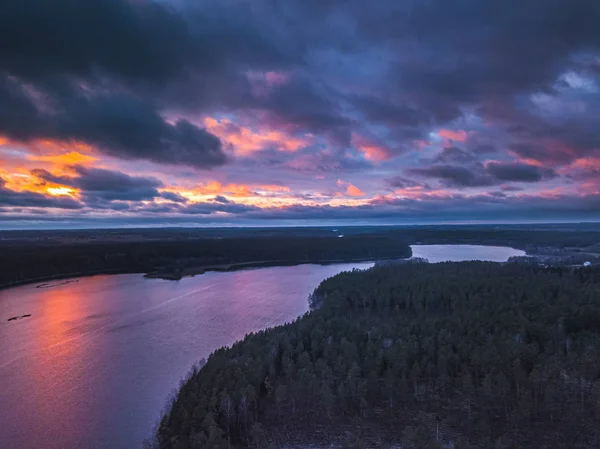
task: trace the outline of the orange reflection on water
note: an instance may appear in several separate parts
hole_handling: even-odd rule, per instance
[[[64,285],[68,288],[57,287],[42,289],[42,293],[38,299],[41,307],[36,317],[34,330],[36,343],[35,353],[26,365],[27,370],[21,374],[30,378],[30,399],[35,402],[37,424],[46,437],[63,439],[77,438],[78,430],[87,419],[93,404],[82,404],[75,379],[89,376],[86,369],[90,355],[87,346],[79,338],[85,330],[80,327],[85,315],[85,309],[81,307],[80,294],[72,285]],[[62,403],[57,408],[57,401]]]

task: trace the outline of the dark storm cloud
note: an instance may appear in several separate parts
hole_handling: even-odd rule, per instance
[[[119,0],[91,0],[83,2],[60,0],[49,2],[42,0],[6,0],[0,8],[0,66],[13,73],[34,78],[45,75],[67,73],[86,77],[99,68],[126,77],[140,77],[155,81],[165,80],[189,62],[193,44],[185,22],[177,15],[155,2],[130,2]]]
[[[474,199],[449,190],[450,199],[386,201],[381,199],[359,207],[302,206],[261,210],[218,197],[209,202],[192,204],[176,194],[160,191],[161,185],[148,178],[117,174],[78,172],[70,182],[79,184],[85,204],[126,214],[157,214],[217,217],[218,212],[245,219],[324,219],[471,218],[494,216],[591,216],[598,197],[537,198],[507,194],[515,189],[556,178],[556,172],[571,173],[559,180],[595,179],[595,169],[574,173],[568,164],[600,148],[600,106],[598,56],[600,52],[600,3],[596,0],[421,0],[366,2],[359,0],[162,1],[114,0],[7,0],[0,3],[0,135],[19,141],[46,138],[65,142],[82,141],[111,156],[129,160],[147,160],[162,165],[181,165],[205,169],[226,166],[229,159],[218,138],[193,123],[207,115],[240,123],[255,133],[274,129],[297,137],[312,133],[316,143],[291,154],[270,147],[244,158],[244,170],[261,170],[277,178],[292,173],[290,188],[305,191],[299,175],[319,175],[325,184],[328,173],[363,186],[362,171],[385,177],[403,170],[408,175],[387,180],[386,189],[430,189],[428,183],[456,189],[493,186],[494,191]],[[469,131],[467,141],[431,156],[436,139],[416,150],[415,140],[428,141],[441,128]],[[391,147],[389,160],[375,162],[357,154],[354,134]],[[586,76],[592,88],[559,77],[569,72]],[[75,203],[72,199],[20,196],[26,202],[61,201]],[[518,162],[485,162],[491,153],[497,160],[522,159]],[[16,192],[1,193],[15,203]],[[159,197],[169,204],[145,203]],[[116,186],[102,188],[106,177]],[[407,158],[394,166],[397,156]],[[129,205],[128,199],[146,201]],[[541,92],[541,102],[531,96]]]
[[[463,166],[453,165],[436,165],[425,168],[417,168],[409,170],[410,173],[427,178],[439,180],[445,186],[458,188],[479,187],[497,185],[507,182],[516,182],[533,183],[554,178],[559,175],[552,170],[533,165],[511,162],[505,162],[491,161],[484,165],[479,163],[469,164]]]
[[[226,163],[227,159],[219,139],[207,131],[183,120],[170,124],[154,110],[152,105],[129,95],[111,95],[85,96],[70,83],[61,84],[61,95],[54,92],[40,92],[39,103],[50,103],[41,107],[36,105],[32,97],[16,80],[0,76],[0,107],[0,133],[12,138],[25,141],[37,138],[51,138],[65,141],[76,140],[91,144],[104,153],[126,159],[144,159],[158,163],[171,164],[182,164],[199,168],[212,168]]]
[[[39,116],[37,108],[31,99],[20,84],[15,80],[5,76],[0,71],[0,133],[19,139],[26,139],[42,131],[38,122]]]
[[[77,177],[55,176],[43,169],[36,169],[32,171],[33,175],[42,180],[80,189],[86,203],[100,201],[134,201],[151,200],[162,195],[156,190],[162,186],[162,182],[155,178],[135,176],[131,176],[121,172],[80,166],[74,168]]]
[[[103,0],[89,0],[82,2],[67,0],[5,0],[0,7],[0,66],[11,73],[30,78],[67,74],[86,77],[102,72],[128,80],[167,83],[187,69],[211,71],[223,70],[231,57],[238,61],[273,63],[284,57],[273,46],[263,39],[258,30],[243,24],[242,17],[232,18],[217,10],[191,12],[186,16],[162,3],[153,1]]]
[[[487,172],[497,179],[501,181],[528,182],[538,182],[544,179],[550,179],[557,176],[556,172],[550,169],[541,168],[537,166],[518,163],[512,163],[490,162],[485,167]]]
[[[45,208],[74,209],[79,209],[83,207],[83,205],[77,201],[71,198],[62,196],[46,196],[38,193],[30,192],[19,192],[11,190],[5,187],[5,181],[0,178],[0,209],[8,207],[22,207]]]
[[[464,163],[468,163],[472,162],[477,159],[470,153],[457,147],[446,147],[434,158],[434,162],[439,163],[455,163],[459,164]]]
[[[271,124],[275,126],[284,126],[292,130],[307,131],[317,133],[323,133],[333,138],[340,145],[348,145],[350,141],[351,129],[353,122],[341,113],[339,104],[335,100],[335,94],[329,89],[321,87],[320,91],[310,80],[294,77],[270,89],[266,95],[254,99],[246,107],[265,110],[269,113]]]
[[[386,182],[390,187],[402,189],[419,187],[430,188],[425,184],[423,184],[414,180],[399,176],[395,176],[386,180]]]
[[[218,202],[224,204],[230,203],[230,199],[229,201],[226,197],[219,195],[217,195],[213,200],[213,201]]]
[[[450,187],[456,187],[460,188],[467,187],[475,187],[488,186],[494,184],[494,179],[487,174],[481,165],[474,167],[467,167],[451,165],[438,165],[426,168],[417,168],[409,170],[410,173],[427,178],[440,180],[443,185]]]
[[[422,111],[402,104],[398,104],[387,99],[374,96],[360,95],[362,96],[352,96],[348,98],[356,109],[360,111],[368,120],[394,126],[399,126],[401,125],[414,127],[422,125],[428,125],[429,117]]]
[[[24,141],[36,138],[49,138],[67,141],[78,140],[98,146],[100,150],[111,155],[128,159],[145,159],[159,163],[187,165],[199,168],[210,168],[222,165],[227,161],[218,138],[204,130],[182,120],[174,124],[167,122],[158,112],[166,106],[176,107],[177,98],[168,95],[178,83],[187,87],[186,95],[201,104],[195,92],[215,92],[209,80],[219,78],[239,80],[238,71],[253,64],[275,67],[289,58],[264,39],[258,29],[246,25],[241,16],[227,16],[221,11],[194,11],[185,16],[157,2],[132,2],[125,0],[91,0],[86,2],[29,0],[9,0],[0,4],[0,134]],[[193,75],[198,79],[198,85],[187,85],[185,81]],[[221,84],[221,96],[235,89]]]
[[[258,210],[258,208],[254,206],[250,206],[231,202],[226,203],[215,202],[211,203],[195,203],[179,210],[179,213],[193,215],[210,215],[218,212],[230,214],[241,215],[249,212]]]
[[[178,193],[165,191],[160,193],[160,197],[167,200],[177,203],[184,203],[188,202],[188,199]]]
[[[61,134],[93,143],[110,155],[131,159],[145,159],[158,163],[179,164],[203,168],[210,168],[224,164],[227,158],[222,149],[220,140],[210,133],[184,120],[178,121],[174,124],[168,123],[148,105],[131,98],[118,96],[79,102],[72,107],[60,126]]]
[[[394,53],[387,68],[387,77],[377,89],[384,92],[388,99],[401,98],[400,108],[389,100],[386,107],[364,103],[365,114],[375,120],[390,117],[406,118],[399,111],[416,109],[423,118],[418,123],[434,125],[461,118],[465,107],[473,108],[493,125],[509,131],[509,139],[518,125],[528,134],[526,144],[540,145],[539,160],[559,158],[558,151],[547,142],[540,142],[541,137],[565,141],[576,151],[563,159],[569,160],[600,144],[599,128],[578,118],[561,126],[518,109],[515,100],[517,96],[538,92],[547,92],[555,96],[552,85],[562,73],[571,68],[577,71],[581,69],[574,61],[575,57],[585,52],[597,53],[600,48],[600,3],[595,0],[570,1],[566,0],[491,1],[461,0],[454,2],[436,0],[425,2],[380,3],[366,5],[356,1],[343,7],[355,24],[357,39],[370,46],[384,45]],[[584,104],[590,104],[589,96],[579,100]]]

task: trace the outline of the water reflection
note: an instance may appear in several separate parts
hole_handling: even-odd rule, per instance
[[[145,279],[138,275],[98,276],[81,279],[78,283],[57,284],[51,288],[19,287],[0,292],[0,448],[132,448],[139,447],[158,418],[166,397],[193,364],[220,346],[230,344],[252,331],[290,321],[308,310],[307,296],[322,279],[353,267],[366,268],[371,264],[347,264],[327,266],[303,266],[248,270],[230,273],[211,273],[177,282]],[[30,318],[7,323],[7,317],[31,313]]]

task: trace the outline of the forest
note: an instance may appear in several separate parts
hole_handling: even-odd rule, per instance
[[[600,278],[600,268],[575,268],[478,262],[388,265],[342,273],[324,281],[309,298],[312,311],[290,324],[252,334],[231,347],[219,349],[192,371],[170,403],[148,447],[184,449],[324,447],[328,444],[346,448],[514,448],[594,448],[600,443]]]
[[[261,261],[262,266],[307,263],[324,263],[338,261],[369,260],[410,257],[413,253],[403,239],[386,235],[359,234],[341,238],[329,232],[326,236],[253,236],[235,235],[225,238],[216,237],[204,238],[195,234],[184,236],[163,233],[156,237],[133,238],[129,234],[123,241],[101,238],[97,241],[84,234],[87,238],[75,239],[77,233],[67,234],[63,241],[53,237],[48,240],[5,239],[0,241],[0,287],[52,278],[77,276],[104,273],[146,273],[158,271],[166,277],[178,279],[190,268],[219,267],[226,269],[227,265]]]
[[[526,250],[528,254],[549,254],[565,260],[592,260],[600,255],[600,226],[594,223],[583,224],[538,225],[484,225],[376,226],[270,228],[161,228],[82,230],[0,231],[0,287],[55,278],[110,273],[150,273],[155,277],[179,279],[183,276],[202,273],[206,269],[235,269],[235,265],[242,267],[248,264],[258,266],[396,259],[412,256],[409,244],[470,244],[506,246]]]

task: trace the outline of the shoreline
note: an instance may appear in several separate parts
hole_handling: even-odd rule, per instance
[[[150,279],[179,280],[188,277],[194,277],[209,272],[228,272],[239,271],[250,268],[264,268],[283,267],[305,265],[319,265],[324,266],[336,264],[371,262],[375,263],[378,260],[398,260],[394,257],[378,258],[375,260],[372,258],[334,259],[307,261],[280,261],[274,260],[260,261],[238,262],[229,264],[211,265],[196,266],[183,269],[180,275],[166,271],[162,272],[159,270],[142,275]]]
[[[167,267],[161,269],[149,271],[137,269],[123,269],[119,268],[77,272],[35,278],[7,283],[0,285],[0,290],[8,289],[21,286],[53,281],[87,277],[99,275],[140,274],[149,279],[180,280],[186,277],[192,277],[209,272],[230,272],[253,268],[262,268],[292,266],[308,264],[325,265],[350,263],[407,260],[414,256],[408,258],[391,256],[374,258],[373,257],[340,259],[292,260],[273,260],[234,262],[227,264],[213,264],[184,267],[179,273]],[[536,258],[541,263],[545,262],[551,265],[560,260],[579,253],[576,251],[570,251],[563,248],[547,247],[537,247],[533,252],[531,247],[527,248],[526,245],[504,244],[496,241],[484,243],[483,242],[435,243],[421,241],[413,243],[408,243],[409,247],[415,245],[465,245],[488,246],[502,246],[524,251],[525,255],[519,258]]]
[[[261,261],[239,262],[228,264],[190,267],[185,269],[192,271],[179,277],[171,276],[169,272],[159,273],[160,270],[148,272],[136,270],[124,270],[118,269],[100,270],[89,272],[81,272],[58,275],[48,276],[0,285],[0,290],[46,282],[89,277],[93,276],[102,275],[139,274],[148,279],[156,279],[177,281],[187,277],[193,277],[209,272],[228,272],[239,271],[250,268],[268,268],[307,265],[321,265],[323,266],[336,264],[370,262],[375,262],[373,258],[356,258],[354,259],[339,259],[308,261]],[[393,260],[397,258],[379,258],[376,260]]]

